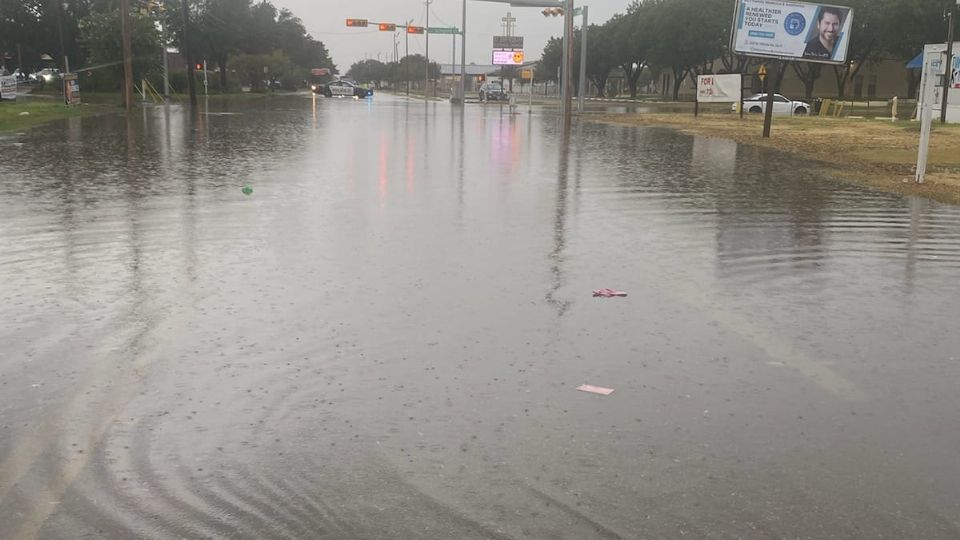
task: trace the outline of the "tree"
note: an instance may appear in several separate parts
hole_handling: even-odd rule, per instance
[[[729,11],[725,12],[727,0],[662,0],[649,3],[643,17],[650,22],[644,26],[652,39],[649,56],[651,64],[672,71],[674,80],[672,92],[674,101],[679,99],[679,91],[684,80],[689,76],[713,71],[713,61],[721,56],[729,34]]]
[[[219,68],[220,89],[225,92],[227,88],[227,68],[229,56],[239,50],[249,34],[252,26],[252,20],[250,0],[208,0],[203,7],[199,23],[204,45],[206,50]]]
[[[812,98],[816,81],[820,78],[824,64],[813,62],[794,61],[790,63],[795,73],[804,85],[805,89],[805,98],[809,99]]]
[[[376,60],[371,59],[357,62],[352,65],[346,75],[357,81],[364,82],[374,82],[379,89],[381,81],[387,81],[390,77],[390,70],[387,64]]]
[[[89,75],[94,81],[95,87],[113,90],[119,89],[122,78],[122,59],[121,24],[119,9],[102,13],[96,13],[86,17],[80,23],[80,40],[89,62],[100,67]],[[162,52],[160,36],[155,24],[150,18],[137,14],[131,14],[131,26],[134,80],[140,80],[159,67]]]
[[[535,79],[538,81],[558,81],[557,75],[561,66],[562,58],[562,39],[557,37],[550,37],[547,42],[541,55],[541,59],[535,69]]]
[[[594,84],[600,97],[604,97],[608,78],[612,69],[619,65],[620,61],[614,41],[615,31],[615,25],[609,21],[602,26],[590,25],[588,32],[586,77]]]
[[[615,55],[621,68],[624,72],[631,97],[636,99],[639,79],[648,65],[648,58],[651,47],[650,34],[645,26],[648,22],[647,17],[652,11],[654,2],[646,1],[631,4],[626,15],[615,15],[610,22],[613,35],[611,40]]]

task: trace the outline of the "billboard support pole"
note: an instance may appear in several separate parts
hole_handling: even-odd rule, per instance
[[[763,138],[770,138],[772,122],[774,99],[774,93],[770,83],[773,82],[768,79],[765,83],[766,89],[766,103],[764,115]],[[776,61],[775,66],[779,71],[780,65],[780,61]]]
[[[739,110],[739,114],[741,121],[744,116],[744,101],[743,97],[744,85],[744,75],[741,71],[740,76],[740,91]]]

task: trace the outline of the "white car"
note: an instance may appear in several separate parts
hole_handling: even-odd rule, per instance
[[[773,99],[773,114],[778,115],[806,115],[812,110],[810,104],[805,102],[791,100],[780,94],[774,94]],[[763,93],[758,93],[744,99],[743,106],[745,112],[760,114],[765,112],[767,94]],[[732,111],[737,112],[738,103],[734,103],[732,107]]]

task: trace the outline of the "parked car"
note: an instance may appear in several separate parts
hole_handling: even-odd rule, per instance
[[[780,94],[774,94],[773,114],[778,115],[807,115],[812,109],[810,104],[802,101],[797,101],[791,100]],[[759,114],[765,112],[767,95],[766,93],[759,93],[744,99],[743,104],[744,110],[750,113]],[[737,112],[738,103],[734,103],[732,107],[733,112]]]
[[[61,74],[58,68],[45,68],[41,70],[30,75],[29,78],[38,81],[42,81],[46,83],[52,82],[56,79],[60,78]]]
[[[479,90],[479,97],[480,101],[495,101],[497,100],[504,101],[508,100],[508,95],[500,82],[489,82],[482,85]]]

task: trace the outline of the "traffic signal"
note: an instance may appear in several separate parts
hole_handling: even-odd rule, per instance
[[[423,34],[425,33],[425,29],[424,27],[414,26],[408,26],[407,29],[407,33],[412,34]]]
[[[552,16],[564,16],[564,9],[560,7],[551,7],[553,8],[548,7],[543,10],[542,14],[547,17]]]
[[[481,74],[477,76],[477,80],[480,82],[484,82],[486,79],[486,75],[482,74]]]
[[[368,20],[364,19],[346,19],[346,27],[368,27]]]
[[[379,23],[379,30],[381,31],[385,31],[394,32],[396,29],[396,24],[386,23]]]
[[[203,64],[199,62],[195,64],[195,69],[199,71],[202,71],[203,69]]]

